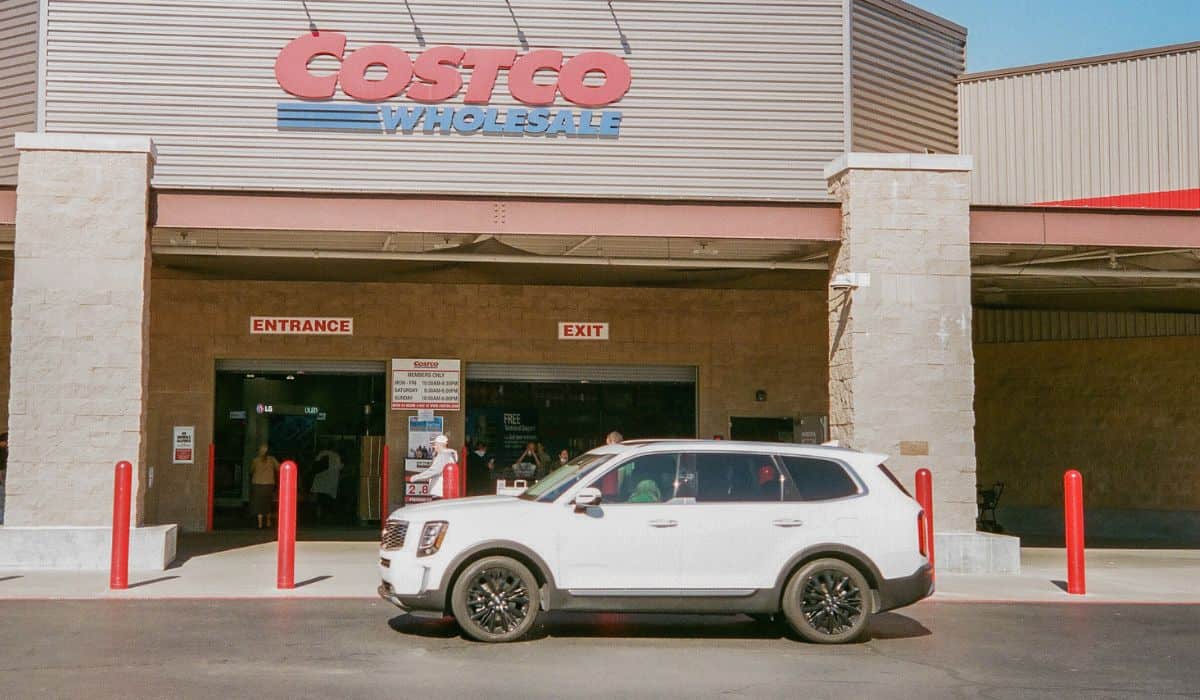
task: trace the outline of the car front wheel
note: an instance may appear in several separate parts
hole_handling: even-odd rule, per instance
[[[783,612],[792,628],[804,639],[811,642],[832,644],[851,642],[861,637],[867,628],[870,615],[870,588],[865,578],[854,566],[837,559],[819,559],[806,564],[790,578],[784,590],[782,605]]]
[[[537,580],[529,569],[517,560],[502,556],[493,556],[471,563],[457,579],[452,592],[451,607],[454,617],[465,634],[475,640],[494,643],[515,641],[527,634],[535,622],[540,603]]]

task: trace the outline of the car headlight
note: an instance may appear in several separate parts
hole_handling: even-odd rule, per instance
[[[421,557],[433,555],[439,550],[441,546],[448,528],[448,523],[445,521],[431,521],[424,524],[418,544],[417,551],[417,556]]]

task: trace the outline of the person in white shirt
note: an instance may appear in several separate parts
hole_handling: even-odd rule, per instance
[[[437,435],[432,442],[434,454],[433,462],[429,468],[411,477],[409,481],[429,481],[429,494],[434,499],[441,499],[444,495],[443,472],[449,464],[458,462],[457,453],[448,447],[448,438],[444,435]]]

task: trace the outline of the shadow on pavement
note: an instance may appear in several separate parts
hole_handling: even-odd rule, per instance
[[[168,569],[178,568],[194,557],[276,542],[276,529],[233,529],[201,533],[184,533],[179,536],[176,557]],[[367,528],[322,528],[302,529],[297,534],[297,542],[374,542],[379,540],[379,529],[374,527]]]
[[[783,622],[759,622],[740,615],[701,615],[691,616],[643,614],[588,613],[543,613],[526,641],[560,637],[585,638],[692,638],[715,639],[799,639]],[[863,641],[901,639],[929,636],[932,632],[916,620],[896,613],[883,613],[873,616],[868,634]],[[389,620],[389,626],[398,633],[431,638],[450,638],[461,635],[461,631],[453,618],[427,618],[401,614]]]
[[[333,575],[320,575],[322,576],[317,576],[295,583],[294,588],[299,588],[326,580],[331,579]]]
[[[0,577],[0,582],[9,581],[22,578],[22,575],[12,575],[10,576],[4,576]]]
[[[178,575],[170,575],[129,584],[127,588],[131,589],[180,578]]]

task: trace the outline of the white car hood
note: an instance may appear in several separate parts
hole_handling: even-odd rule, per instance
[[[541,504],[511,496],[497,496],[493,495],[453,499],[448,499],[406,506],[393,511],[389,519],[427,522],[431,520],[449,520],[457,513],[468,511],[474,516],[482,513],[505,512],[532,507],[545,507],[549,504]]]

